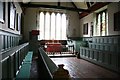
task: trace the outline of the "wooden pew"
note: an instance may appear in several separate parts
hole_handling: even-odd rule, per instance
[[[39,77],[43,80],[52,80],[53,78],[53,72],[55,72],[58,68],[56,65],[45,52],[42,48],[39,48],[39,56],[38,54],[39,59],[38,64],[39,62],[39,71],[42,71],[40,72],[39,73],[41,77]],[[44,75],[45,75],[45,76],[44,77]]]
[[[19,70],[19,66],[21,65],[21,61],[22,62],[24,57],[28,51],[28,47],[29,43],[24,43],[24,44],[11,48],[10,49],[6,51],[2,51],[1,53],[2,57],[2,60],[0,61],[2,65],[2,79],[14,79],[16,76],[17,71]]]

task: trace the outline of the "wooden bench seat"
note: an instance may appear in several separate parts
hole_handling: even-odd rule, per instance
[[[33,52],[31,51],[30,50],[23,61],[23,63],[16,77],[16,80],[19,80],[24,78],[25,79],[31,78],[30,77],[30,71],[31,67],[32,59]]]
[[[33,52],[31,51],[30,50],[23,61],[23,63],[29,63],[27,62],[31,63],[32,62],[32,58]]]

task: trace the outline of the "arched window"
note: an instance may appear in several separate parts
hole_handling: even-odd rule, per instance
[[[67,39],[66,34],[66,15],[64,14],[62,14],[62,34],[61,32],[62,36],[62,39]]]
[[[107,25],[108,24],[107,21],[108,23],[107,18],[108,20],[107,15],[107,10],[104,10],[104,11],[97,13],[97,19],[96,17],[97,21],[97,25],[96,32],[97,36],[106,36],[108,32],[106,31],[108,31],[107,28],[108,28]]]
[[[40,12],[40,19],[39,26],[40,24],[39,30],[40,28],[40,34],[44,34],[44,13],[42,12]],[[42,38],[40,39],[44,39],[44,35],[40,35],[39,39]]]
[[[55,39],[55,13],[52,13],[51,16],[51,37],[50,35],[51,38],[49,39]]]
[[[56,39],[59,40],[61,39],[61,17],[59,13],[57,13],[56,16]]]
[[[57,40],[66,40],[67,39],[66,36],[66,15],[62,13],[57,13],[51,12],[53,13],[47,12],[40,12],[40,20],[39,24],[40,26],[39,27],[40,31],[40,35],[39,40],[43,40],[41,39],[48,40],[54,40],[52,39]]]
[[[48,40],[50,39],[50,14],[47,12],[45,16],[45,39]]]

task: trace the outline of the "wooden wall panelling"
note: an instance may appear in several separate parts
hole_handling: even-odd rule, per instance
[[[88,49],[88,58],[90,58],[90,51]]]
[[[0,47],[0,51],[7,50],[8,49],[19,45],[19,40],[20,40],[19,36],[17,36],[11,35],[13,36],[9,35],[0,35],[0,40],[1,44]]]
[[[98,57],[97,56],[97,51],[94,51],[94,60],[98,61],[97,60]]]
[[[5,59],[1,61],[2,63],[2,68],[5,68],[3,69],[2,70],[2,78],[3,78],[9,77],[9,73],[8,75],[9,69],[8,70],[9,66],[8,65],[9,61],[8,63],[9,59],[8,61],[9,57],[6,57]]]
[[[12,42],[12,47],[14,47],[14,41],[13,43],[14,39],[12,35],[11,40],[12,40],[11,44]]]
[[[120,56],[118,53],[116,53],[107,51],[92,49],[90,48],[80,47],[80,57],[87,60],[91,61],[97,64],[105,67],[112,70],[119,72],[118,69],[120,69],[120,62],[119,64],[120,58],[119,60]],[[90,58],[89,56],[90,54]]]
[[[15,64],[15,70],[16,68],[15,72],[17,72],[19,68],[19,64],[18,61],[19,63],[18,59],[19,61],[18,56],[18,49],[15,53],[15,58],[16,58],[15,62],[16,66]]]
[[[103,61],[103,57],[102,52],[101,54],[99,50],[98,55],[99,53],[99,60],[97,61],[102,62]]]
[[[13,47],[13,36],[11,36],[11,47]]]
[[[111,45],[110,47],[110,51],[115,52],[114,50],[114,46]]]
[[[10,36],[10,47],[12,47],[12,36]]]
[[[120,53],[117,58],[118,60],[117,64],[118,66],[118,71],[120,71]]]
[[[2,52],[5,48],[5,42],[4,44],[5,40],[4,37],[5,39],[4,35],[0,35],[2,36],[2,41],[3,45],[2,48]]]
[[[10,57],[11,63],[10,67],[11,73],[10,77],[13,78],[14,78],[15,74],[15,52],[11,54]]]
[[[9,48],[8,47],[8,35],[5,35],[5,47],[6,45],[5,49]]]
[[[16,50],[17,56],[17,70],[19,70],[20,62],[20,57],[19,52],[20,48],[17,52]]]
[[[111,57],[111,64],[113,68],[116,68],[117,66],[117,62],[118,60],[116,55],[114,54],[112,54]]]
[[[101,55],[102,53],[102,63],[106,62],[105,61],[105,55],[102,51]]]
[[[10,44],[10,47],[12,47],[12,36],[10,36],[10,42],[9,40]]]
[[[0,51],[2,51],[3,47],[3,42],[2,38],[3,40],[2,35],[0,35],[0,43],[1,43],[0,47]]]
[[[7,36],[7,44],[8,42],[7,48],[10,48],[10,36]]]
[[[20,62],[21,64],[24,57],[23,49],[20,49]]]
[[[13,35],[13,42],[12,40],[13,44],[13,48],[15,45],[15,37]]]
[[[108,51],[109,50],[109,46],[105,46],[105,51]]]
[[[92,59],[92,51],[90,51],[90,59]]]
[[[118,37],[118,43],[120,46],[120,37]]]
[[[99,53],[100,52],[96,51],[96,60],[99,61]]]
[[[15,43],[14,37],[13,35],[12,40],[13,46],[12,47],[16,46],[15,45],[14,43]]]
[[[20,65],[22,62],[23,54],[22,56],[23,51],[22,53],[23,49],[20,49],[19,53],[20,51],[19,56],[20,54]]]
[[[5,50],[7,46],[6,37],[7,36],[3,35],[3,39],[4,43],[3,41],[4,45],[4,50]]]
[[[93,50],[92,54],[92,58],[94,61],[94,54],[95,52]]]
[[[120,45],[118,44],[120,44],[119,40],[120,42],[120,37],[119,35],[117,36],[105,36],[101,37],[103,36],[97,37],[99,36],[95,37],[92,37],[92,42],[88,43],[90,45],[87,47],[81,47],[81,45],[79,50],[80,52],[80,57],[84,59],[88,60],[97,64],[103,66],[107,68],[115,71],[120,72],[119,69],[120,71],[120,62],[119,64],[120,60],[120,52],[119,48],[120,50]],[[88,39],[90,38],[83,38],[83,41],[89,41]]]
[[[4,35],[4,39],[5,47],[5,51],[7,48],[7,35]]]
[[[19,55],[18,59],[20,60],[18,60],[19,66],[18,66],[20,70],[21,61],[20,63],[21,59],[20,52],[20,48],[18,52],[20,53],[18,53]]]
[[[118,38],[114,38],[116,39],[113,39],[113,42],[114,44],[118,43]]]
[[[1,51],[5,50],[4,49],[4,37],[5,36],[1,35],[1,39],[2,41],[1,42],[2,46],[1,44],[2,48]]]
[[[15,37],[13,35],[13,42],[12,40],[13,44],[13,48],[15,45]]]
[[[120,52],[120,46],[118,46],[117,51],[119,54]],[[119,45],[119,44],[118,43],[118,45]]]
[[[104,42],[102,43],[107,43],[108,42],[106,38],[102,38],[104,39]]]

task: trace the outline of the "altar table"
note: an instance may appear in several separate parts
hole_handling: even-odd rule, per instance
[[[61,43],[46,43],[45,45],[47,46],[46,51],[47,52],[61,52],[62,48],[62,47]]]

